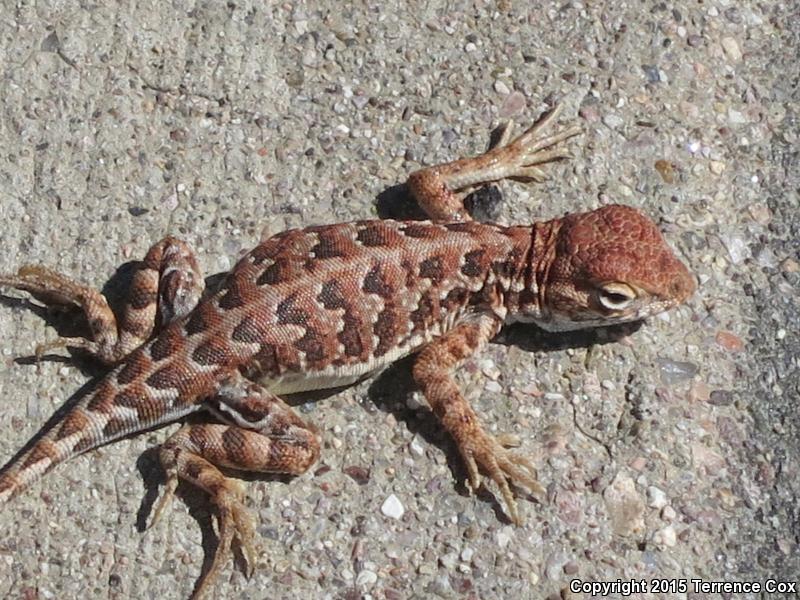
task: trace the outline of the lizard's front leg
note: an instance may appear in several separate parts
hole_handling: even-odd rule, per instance
[[[166,441],[160,452],[160,458],[168,477],[165,493],[155,510],[153,524],[159,519],[170,502],[180,478],[207,492],[217,509],[219,542],[210,568],[198,584],[193,598],[202,598],[218,576],[235,536],[240,543],[250,570],[255,565],[254,532],[251,518],[244,505],[244,490],[240,483],[223,475],[218,467],[228,467],[236,470],[300,475],[315,463],[319,455],[320,445],[316,429],[302,420],[285,402],[262,387],[237,376],[224,385],[208,405],[212,411],[231,424],[207,424],[185,425]]]
[[[547,177],[540,165],[570,156],[564,148],[553,148],[558,144],[582,132],[577,126],[545,136],[540,134],[557,119],[561,106],[557,105],[553,110],[521,135],[509,143],[511,128],[507,128],[497,145],[478,157],[466,158],[416,171],[409,176],[407,184],[420,206],[433,221],[447,222],[472,220],[463,203],[464,197],[476,186],[505,179],[515,179],[525,181],[542,181]]]
[[[0,275],[0,286],[7,286],[26,291],[50,305],[76,305],[82,309],[89,323],[91,338],[61,338],[39,345],[36,350],[37,356],[50,349],[63,346],[77,347],[85,350],[106,364],[117,363],[152,336],[158,325],[163,326],[172,320],[190,312],[197,303],[204,289],[204,281],[192,249],[184,242],[172,237],[167,237],[151,247],[133,275],[126,304],[120,318],[116,318],[103,295],[98,291],[75,281],[49,268],[38,265],[25,265],[14,275]]]
[[[420,352],[413,367],[413,376],[436,415],[453,438],[466,464],[471,489],[476,490],[480,484],[480,470],[484,471],[499,486],[511,519],[517,524],[521,523],[515,500],[509,486],[509,481],[523,485],[536,494],[543,494],[544,490],[536,479],[535,468],[528,460],[507,450],[505,446],[514,445],[512,435],[494,437],[485,432],[476,414],[460,391],[451,374],[454,368],[494,337],[503,323],[495,316],[490,314],[480,314],[472,317],[433,341]]]

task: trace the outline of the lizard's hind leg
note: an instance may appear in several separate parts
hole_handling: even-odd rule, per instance
[[[298,475],[306,471],[319,458],[320,444],[316,429],[306,423],[282,400],[262,387],[237,376],[209,402],[209,409],[231,424],[199,424],[185,425],[166,441],[160,452],[161,462],[167,474],[166,490],[155,510],[151,526],[158,521],[170,503],[179,480],[184,480],[207,492],[217,511],[219,542],[210,568],[200,579],[193,597],[202,598],[218,576],[235,536],[241,546],[250,571],[255,564],[254,529],[251,517],[244,505],[244,490],[240,483],[224,475],[218,467],[227,467],[235,470]]]
[[[61,338],[39,345],[36,350],[37,357],[49,349],[65,346],[81,348],[107,364],[117,363],[152,336],[158,327],[191,311],[197,303],[204,289],[204,281],[192,249],[184,242],[172,237],[167,237],[151,247],[133,275],[126,304],[119,319],[115,317],[106,299],[99,291],[75,281],[49,268],[38,265],[25,265],[14,275],[0,275],[0,285],[27,291],[49,305],[76,305],[82,309],[88,321],[91,338]]]

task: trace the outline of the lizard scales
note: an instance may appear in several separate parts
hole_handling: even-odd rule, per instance
[[[534,135],[556,117],[556,112],[511,143],[506,139],[484,155],[418,171],[409,178],[409,188],[434,221],[361,221],[285,231],[261,243],[239,261],[216,292],[201,300],[202,278],[193,255],[184,243],[169,237],[152,247],[134,278],[128,308],[116,321],[102,296],[43,267],[23,267],[17,275],[0,277],[0,283],[37,294],[50,302],[79,304],[88,316],[94,340],[66,340],[114,366],[96,388],[0,472],[0,502],[17,495],[54,466],[75,455],[119,437],[174,420],[196,410],[211,410],[223,423],[185,425],[164,444],[160,455],[168,475],[168,488],[156,511],[156,520],[167,505],[180,477],[207,491],[219,510],[220,543],[211,567],[196,589],[197,597],[208,590],[234,537],[238,537],[252,566],[252,524],[243,507],[241,488],[217,469],[217,465],[249,470],[301,474],[319,458],[317,429],[303,422],[277,395],[349,384],[415,351],[414,377],[437,417],[453,437],[465,461],[472,488],[479,485],[479,472],[486,472],[499,487],[513,521],[520,522],[509,480],[540,492],[531,463],[507,450],[508,436],[488,436],[449,373],[454,367],[493,337],[504,323],[521,320],[560,330],[641,319],[684,302],[695,290],[695,280],[666,244],[654,223],[634,208],[616,205],[521,227],[476,223],[464,213],[459,190],[503,178],[541,179],[538,165],[566,155],[551,147],[578,132],[573,129],[541,139]]]

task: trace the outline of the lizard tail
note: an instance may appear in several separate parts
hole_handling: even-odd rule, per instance
[[[57,465],[80,453],[102,444],[109,440],[108,426],[111,422],[110,415],[97,409],[106,391],[105,378],[96,389],[72,406],[66,406],[56,412],[38,434],[27,443],[25,447],[0,470],[0,503],[6,502],[19,494]]]
[[[160,398],[142,398],[151,394],[142,385],[118,385],[116,376],[124,366],[120,365],[103,378],[94,389],[74,404],[66,405],[56,412],[38,434],[28,442],[25,447],[0,470],[0,504],[5,503],[22,492],[56,466],[82,453],[134,432],[149,428],[178,418],[199,408],[191,405],[181,410],[168,410],[172,399],[166,393]]]

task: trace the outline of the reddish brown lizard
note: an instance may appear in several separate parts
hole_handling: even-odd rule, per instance
[[[219,543],[211,567],[195,589],[201,597],[217,576],[236,536],[251,567],[254,563],[253,526],[243,504],[243,488],[217,468],[301,475],[319,458],[320,445],[317,429],[303,421],[279,396],[287,393],[349,384],[408,354],[416,353],[412,375],[444,428],[451,434],[466,465],[471,487],[477,489],[483,472],[498,486],[512,521],[522,521],[509,482],[541,492],[532,462],[508,450],[512,436],[488,435],[452,377],[452,370],[494,337],[505,323],[525,320],[554,331],[639,320],[679,305],[695,291],[695,279],[668,247],[654,223],[635,208],[615,205],[530,225],[508,227],[473,222],[461,202],[468,189],[502,179],[540,180],[545,176],[540,165],[567,156],[557,145],[580,131],[574,127],[549,136],[539,135],[557,116],[556,110],[509,144],[508,135],[483,155],[424,169],[409,176],[408,187],[432,221],[362,221],[289,230],[262,242],[239,261],[218,290],[202,298],[204,283],[192,250],[183,242],[169,236],[151,247],[133,278],[127,308],[117,319],[100,293],[42,266],[24,266],[14,275],[0,277],[0,285],[27,291],[49,303],[79,305],[89,321],[90,338],[60,339],[54,344],[82,348],[112,368],[95,389],[0,471],[0,502],[16,496],[57,464],[111,440],[206,409],[218,417],[213,423],[184,425],[162,445],[160,458],[168,477],[166,491],[155,511],[154,521],[162,514],[182,478],[208,493],[218,512]]]

